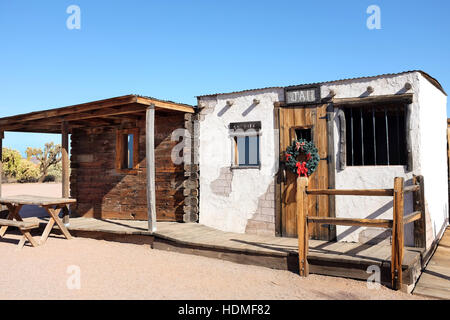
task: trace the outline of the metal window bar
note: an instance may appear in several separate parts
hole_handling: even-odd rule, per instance
[[[363,167],[365,165],[364,158],[364,133],[363,116],[363,108],[360,108],[360,113],[361,131],[361,143],[362,159],[362,163]]]
[[[388,167],[390,165],[389,150],[389,131],[388,124],[387,111],[385,106],[384,109],[385,123],[386,135],[386,139],[387,157],[387,163]]]
[[[372,115],[373,131],[374,149],[374,164],[377,165],[377,156],[376,139],[376,133],[375,116],[375,107],[372,107]]]
[[[354,166],[354,143],[353,120],[353,110],[354,109],[350,108],[351,122],[351,152],[352,158],[351,156],[352,162],[352,166]]]
[[[401,163],[401,152],[400,143],[399,120],[399,111],[400,110],[396,109],[396,125],[397,133],[396,131],[397,139],[397,164],[400,165]]]

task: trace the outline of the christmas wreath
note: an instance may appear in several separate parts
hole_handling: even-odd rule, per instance
[[[318,151],[313,142],[302,139],[294,140],[290,146],[288,146],[285,152],[285,163],[288,169],[295,173],[299,176],[303,176],[308,177],[314,173],[318,166],[320,159]]]

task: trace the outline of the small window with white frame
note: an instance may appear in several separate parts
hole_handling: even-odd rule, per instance
[[[230,123],[229,130],[230,128],[230,135],[232,142],[232,168],[260,168],[260,147],[261,125],[261,121],[251,122]]]

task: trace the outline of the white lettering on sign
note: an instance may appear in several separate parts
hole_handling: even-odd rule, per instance
[[[315,102],[317,99],[316,94],[316,90],[314,89],[307,89],[303,90],[300,90],[287,92],[287,103],[306,103]]]

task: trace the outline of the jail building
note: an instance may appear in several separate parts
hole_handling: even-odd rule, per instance
[[[438,81],[423,71],[409,71],[396,74],[390,74],[284,87],[274,87],[198,96],[198,116],[200,180],[199,219],[201,224],[232,232],[293,237],[297,236],[295,185],[297,175],[285,167],[285,149],[295,140],[300,138],[314,142],[320,157],[318,168],[309,178],[309,187],[315,189],[370,189],[393,188],[394,177],[403,177],[406,185],[412,185],[417,176],[423,176],[425,186],[426,212],[424,224],[427,247],[440,236],[448,223],[448,182],[446,176],[447,169],[446,112],[447,95]],[[392,219],[393,197],[340,196],[309,195],[309,216],[378,219]],[[340,226],[316,224],[310,230],[313,239],[369,243],[389,241],[391,235],[389,230],[370,227]],[[405,245],[414,245],[414,224],[409,224],[405,231]],[[405,200],[405,214],[414,210],[413,196],[409,193]]]

